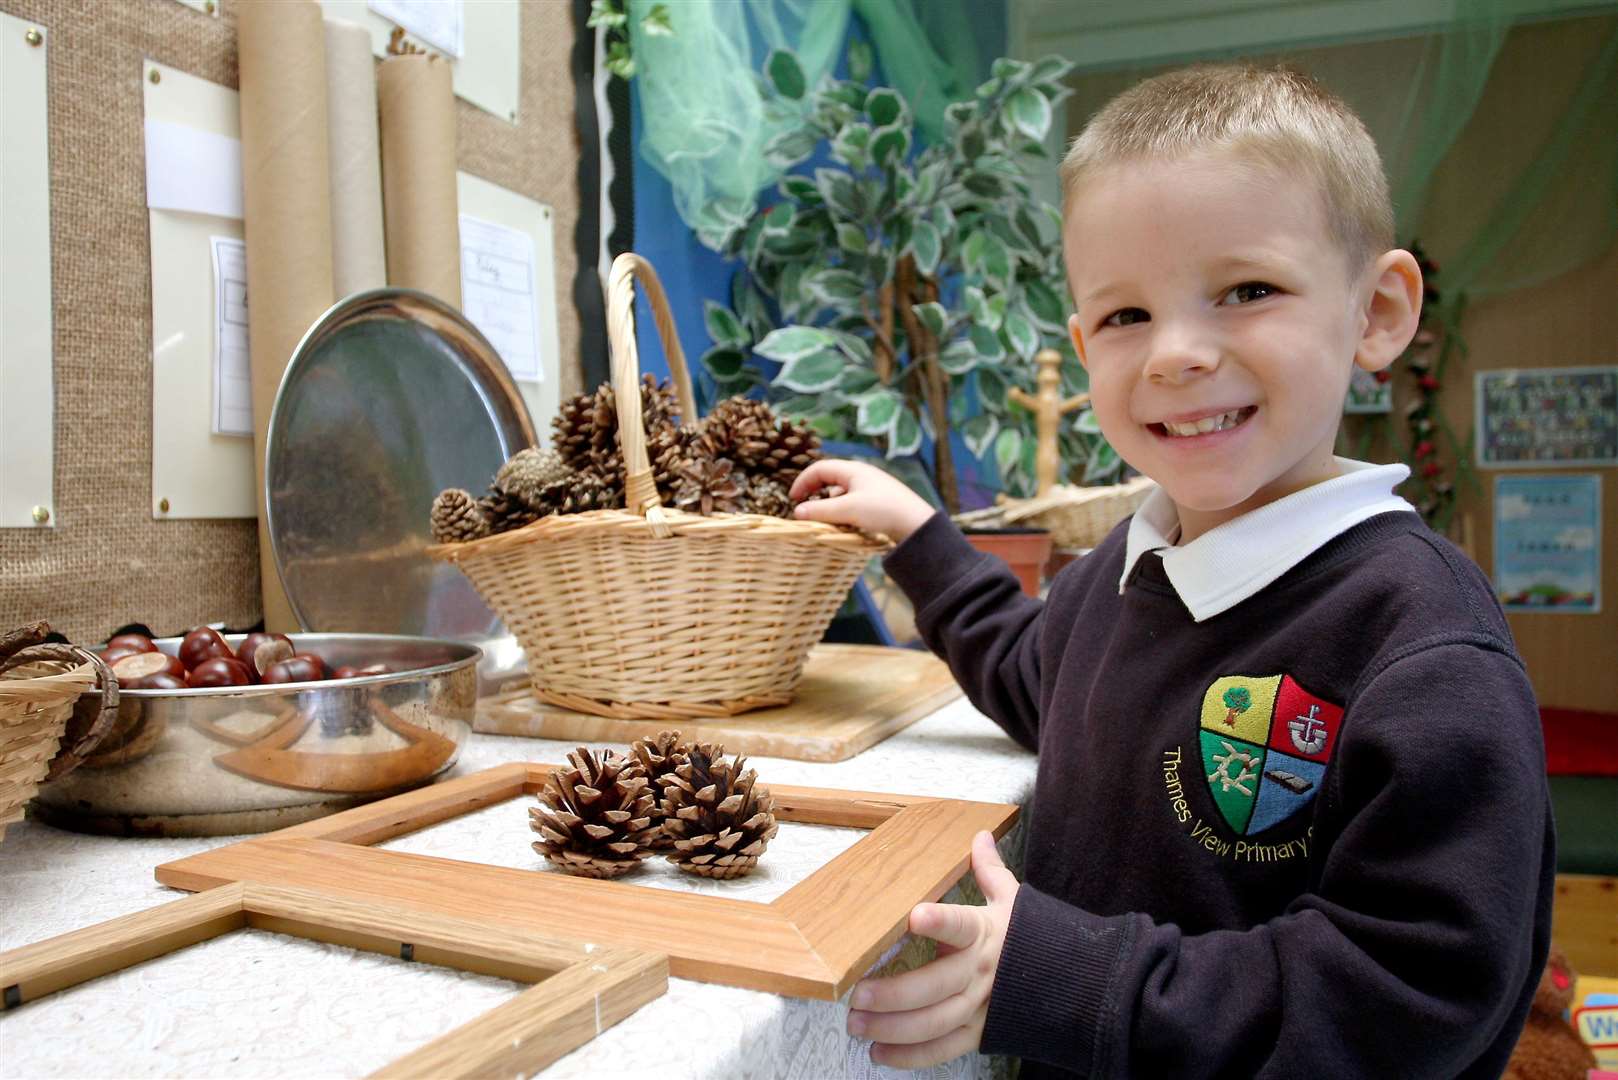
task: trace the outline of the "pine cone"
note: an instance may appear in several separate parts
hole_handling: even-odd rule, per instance
[[[570,476],[571,471],[556,450],[530,447],[519,451],[502,466],[495,478],[494,487],[536,509],[543,509],[542,493],[546,487]]]
[[[747,503],[752,513],[783,518],[793,518],[793,504],[786,486],[774,479],[755,479],[749,482]]]
[[[464,489],[446,489],[438,494],[431,509],[430,534],[435,543],[463,542],[489,535],[493,530],[481,504]]]
[[[659,790],[663,777],[673,775],[676,769],[684,760],[688,750],[679,740],[679,731],[665,730],[657,734],[655,738],[635,740],[632,744],[629,752],[640,763],[652,785],[654,792]],[[659,851],[673,848],[673,838],[660,829],[657,837],[651,846]],[[661,826],[663,819],[660,802],[653,808],[653,825]]]
[[[539,795],[539,804],[530,809],[530,827],[542,837],[533,843],[534,850],[565,871],[585,877],[610,878],[623,874],[653,853],[649,845],[659,832],[651,819],[656,796],[642,766],[634,759],[603,750],[598,757],[582,746],[568,756],[571,768],[553,771]]]
[[[544,510],[530,505],[496,486],[479,503],[483,514],[488,522],[491,533],[500,533],[516,529],[536,521],[546,514]]]
[[[553,423],[556,449],[566,464],[578,472],[594,474],[609,484],[622,488],[624,480],[624,465],[618,428],[615,396],[611,384],[603,383],[593,394],[577,396],[565,404]],[[675,427],[676,395],[669,381],[659,384],[652,374],[644,374],[641,383],[642,421],[650,440],[666,429]]]
[[[574,473],[567,479],[551,485],[542,492],[542,501],[546,506],[555,507],[555,512],[564,514],[579,513],[595,510],[621,508],[625,505],[622,487],[605,481],[593,473]]]
[[[653,468],[653,478],[661,500],[667,504],[672,503],[680,478],[680,470],[698,454],[694,447],[697,430],[694,425],[674,426],[670,425],[662,428],[648,437],[648,456]]]
[[[752,475],[776,479],[790,489],[797,476],[815,460],[822,456],[819,436],[809,427],[791,419],[784,419],[763,439],[751,440],[738,444],[736,448],[737,460],[743,463]]]
[[[664,831],[674,839],[674,852],[667,857],[682,869],[705,877],[730,878],[749,873],[779,828],[773,814],[774,802],[767,788],[756,784],[756,772],[743,769],[745,758],[722,759],[722,749],[709,745],[693,745],[673,774],[664,776],[660,784]]]
[[[552,421],[554,446],[563,463],[577,472],[590,468],[595,393],[576,395],[562,403],[556,416]]]
[[[680,470],[680,479],[675,489],[675,504],[679,509],[704,515],[745,512],[745,478],[737,471],[730,459],[713,460],[706,458],[688,461]]]
[[[757,444],[768,438],[776,430],[775,416],[767,404],[740,395],[719,402],[700,423],[699,442],[704,453],[715,458],[729,458],[748,465],[740,453],[742,447]],[[767,448],[767,444],[758,451],[761,455]]]

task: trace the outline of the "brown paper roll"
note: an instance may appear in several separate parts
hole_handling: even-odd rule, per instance
[[[326,19],[325,30],[333,257],[334,295],[338,298],[387,285],[383,222],[376,83],[370,33],[364,26],[341,20]]]
[[[247,258],[256,483],[260,498],[259,551],[265,622],[269,631],[299,630],[276,573],[264,515],[264,449],[270,414],[282,374],[301,336],[333,301],[325,53],[321,10],[315,0],[243,0],[237,5],[244,212]]]
[[[450,63],[434,55],[413,54],[385,58],[377,72],[382,145],[382,181],[389,285],[425,291],[459,308],[461,300],[455,157],[456,151],[455,108]]]

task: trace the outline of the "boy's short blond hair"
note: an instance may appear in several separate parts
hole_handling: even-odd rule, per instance
[[[1064,204],[1071,201],[1087,175],[1098,168],[1135,160],[1165,160],[1203,151],[1229,151],[1291,172],[1301,168],[1316,178],[1324,197],[1328,226],[1356,269],[1394,246],[1393,213],[1386,179],[1375,143],[1354,111],[1310,76],[1287,67],[1265,68],[1243,64],[1202,64],[1162,74],[1135,85],[1114,98],[1093,117],[1072,144],[1060,167]]]

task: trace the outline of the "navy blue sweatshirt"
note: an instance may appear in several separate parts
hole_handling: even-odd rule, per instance
[[[1254,596],[1195,623],[1153,552],[1141,557],[1120,591],[1128,522],[1056,578],[1044,603],[1024,596],[1002,562],[974,551],[945,516],[937,515],[890,554],[885,566],[913,600],[924,641],[948,662],[972,702],[1041,759],[1027,826],[1026,866],[992,991],[982,1050],[1024,1058],[1023,1077],[1498,1077],[1522,1027],[1548,948],[1555,853],[1541,730],[1531,687],[1487,580],[1465,556],[1409,513],[1382,513],[1339,534]]]

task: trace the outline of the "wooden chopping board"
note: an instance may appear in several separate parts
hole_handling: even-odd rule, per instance
[[[580,713],[537,701],[526,686],[494,694],[479,701],[473,727],[478,732],[596,743],[625,743],[675,727],[685,741],[721,742],[727,751],[823,762],[843,761],[910,725],[963,693],[943,662],[928,652],[868,645],[819,644],[810,653],[794,701],[784,706],[761,709],[731,717],[684,720],[650,719],[622,720]]]

